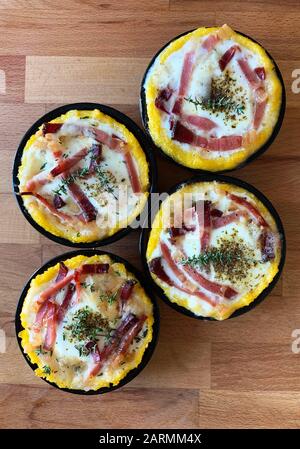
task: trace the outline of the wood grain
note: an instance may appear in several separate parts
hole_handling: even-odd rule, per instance
[[[156,427],[160,428],[231,427],[300,427],[299,403],[300,399],[300,355],[292,352],[293,330],[300,328],[299,266],[300,166],[299,144],[300,138],[300,95],[292,92],[292,72],[300,67],[300,4],[298,0],[211,1],[185,0],[108,1],[88,0],[0,0],[0,254],[0,328],[6,332],[7,352],[0,355],[0,428],[71,428]],[[19,210],[11,191],[11,169],[16,149],[24,133],[44,113],[66,102],[85,101],[105,102],[127,114],[141,126],[138,101],[140,82],[148,62],[160,47],[176,35],[202,25],[219,25],[225,22],[261,42],[277,61],[285,82],[287,93],[287,109],[281,132],[267,152],[249,165],[230,174],[253,184],[270,199],[280,214],[285,227],[288,250],[286,266],[280,281],[274,290],[262,303],[249,313],[222,323],[193,320],[181,315],[158,299],[161,312],[161,331],[158,345],[153,358],[145,369],[128,387],[104,396],[82,397],[60,392],[35,377],[20,353],[15,340],[14,318],[17,302],[23,287],[33,272],[47,260],[71,249],[56,244],[41,236],[26,221]],[[158,163],[159,191],[163,191],[191,176],[191,172],[156,154]],[[133,231],[123,239],[103,248],[127,259],[138,268],[142,269],[138,248],[140,231]]]
[[[112,103],[136,104],[136,100],[139,95],[139,90],[141,79],[149,61],[144,58],[118,58],[74,57],[56,57],[30,56],[26,58],[26,80],[25,101],[28,103],[39,103],[46,101],[47,103],[89,101],[103,103]]]

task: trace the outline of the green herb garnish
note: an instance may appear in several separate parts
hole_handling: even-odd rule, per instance
[[[44,374],[48,374],[47,375],[51,374],[51,370],[50,366],[46,365],[43,367],[43,370]]]
[[[45,162],[41,165],[40,170],[44,170],[47,165],[47,162]]]

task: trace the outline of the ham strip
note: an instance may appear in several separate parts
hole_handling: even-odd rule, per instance
[[[123,306],[125,302],[128,301],[133,291],[135,284],[136,286],[136,281],[133,279],[129,279],[128,281],[127,279],[121,288],[120,295],[120,299]]]
[[[141,188],[140,182],[134,161],[131,152],[127,148],[124,155],[124,157],[127,168],[130,180],[133,193],[141,193],[142,189]]]
[[[203,47],[208,52],[212,51],[215,47],[220,41],[221,40],[218,34],[216,33],[210,35],[203,41],[202,45],[202,49]]]
[[[57,315],[57,307],[55,303],[49,302],[47,312],[46,318],[47,326],[46,332],[43,345],[43,349],[47,351],[51,351],[52,350],[56,340]]]
[[[186,94],[187,90],[193,70],[194,66],[195,58],[195,53],[194,51],[190,51],[185,54],[184,58],[183,65],[178,93],[178,97],[175,102],[172,112],[178,115],[180,115],[181,112],[183,99]]]
[[[186,281],[186,278],[182,271],[179,269],[171,254],[171,253],[168,247],[165,243],[161,242],[160,241],[160,245],[163,258],[165,259],[170,268],[174,274],[180,281],[183,285]]]
[[[221,151],[227,151],[234,150],[242,147],[242,136],[234,135],[230,135],[228,136],[223,136],[219,138],[212,138],[208,139],[207,144],[207,148],[208,150]]]
[[[205,301],[213,307],[217,305],[217,303],[214,299],[210,298],[202,292],[196,290],[194,291],[185,287],[178,285],[178,283],[172,281],[165,271],[162,265],[161,258],[162,257],[158,257],[151,260],[149,264],[149,268],[151,272],[155,274],[159,279],[166,283],[171,287],[174,287],[181,291],[190,295],[194,295],[200,299]],[[186,278],[184,282],[189,282]]]
[[[259,224],[264,227],[268,227],[267,223],[255,206],[254,206],[248,201],[244,198],[236,195],[235,194],[227,193],[227,195],[231,200],[245,208],[253,215]]]
[[[66,276],[62,279],[56,282],[52,285],[47,288],[42,292],[41,292],[39,297],[36,303],[40,306],[48,299],[64,288],[67,285],[74,279],[75,273],[70,273],[70,274]]]
[[[261,80],[265,80],[266,78],[266,73],[264,67],[258,67],[254,69],[254,70],[257,75]]]
[[[194,126],[201,130],[206,131],[208,132],[217,127],[217,125],[215,122],[208,118],[195,115],[182,115],[182,119],[189,124]]]
[[[265,112],[267,101],[265,100],[261,102],[256,102],[255,108],[255,112],[254,116],[253,125],[254,129],[258,129],[261,123]]]
[[[233,45],[223,54],[219,61],[219,64],[221,71],[224,71],[226,67],[233,57],[235,55],[236,51],[240,50],[240,47],[237,45]]]
[[[33,192],[22,192],[21,195],[24,196],[33,196],[39,200],[53,215],[55,215],[64,221],[70,222],[74,222],[74,218],[78,218],[80,217],[73,216],[60,211],[55,208],[55,206],[51,204],[48,200],[41,195],[37,193]]]
[[[193,280],[206,290],[223,297],[227,299],[233,299],[237,294],[237,292],[232,288],[228,286],[219,284],[215,282],[213,282],[207,279],[201,274],[189,265],[185,264],[183,266],[186,272],[190,275]]]
[[[97,274],[108,273],[109,269],[109,264],[107,263],[98,263],[96,264],[84,264],[80,269],[81,274]]]
[[[173,133],[173,139],[178,141],[182,143],[186,143],[196,147],[201,147],[208,150],[221,151],[227,151],[237,149],[242,146],[242,136],[234,136],[236,135],[229,136],[225,136],[218,138],[209,138],[207,139],[201,136],[196,135],[195,133],[183,125],[181,122],[177,121],[174,128]]]
[[[119,138],[115,136],[113,136],[99,129],[91,127],[92,128],[89,128],[91,132],[94,136],[96,140],[100,143],[107,145],[109,148],[117,150],[121,150],[124,144],[124,142]]]
[[[212,225],[213,229],[218,229],[218,228],[226,226],[231,223],[239,221],[241,217],[245,216],[245,214],[241,211],[236,211],[226,215],[222,215],[222,216],[214,218],[212,221]]]
[[[64,299],[62,303],[58,308],[57,315],[57,320],[58,324],[62,322],[69,307],[71,303],[72,298],[75,290],[74,284],[72,283],[71,282],[68,286]]]
[[[115,357],[121,354],[124,355],[128,350],[130,345],[135,337],[140,331],[146,318],[145,316],[139,317],[132,314],[128,314],[124,319],[119,326],[115,331],[109,343],[105,345],[101,352],[96,344],[95,349],[92,354],[95,364],[90,373],[91,378],[92,377],[97,375],[107,360],[114,355]]]
[[[261,86],[261,81],[255,71],[251,69],[250,65],[249,67],[248,61],[244,58],[241,58],[237,61],[242,71],[245,76],[251,87],[255,90]]]
[[[59,162],[50,172],[50,174],[54,177],[65,172],[70,169],[83,159],[85,157],[86,157],[89,152],[89,149],[85,147],[73,155],[67,158],[60,161]]]
[[[73,199],[80,208],[82,211],[81,217],[85,223],[88,223],[95,220],[97,216],[97,211],[93,205],[80,187],[79,185],[74,182],[70,182],[72,183],[67,183],[67,188],[68,188]],[[65,176],[64,174],[64,179],[68,179],[68,174],[66,174]]]
[[[42,127],[42,132],[44,136],[47,134],[51,133],[55,133],[59,131],[63,125],[62,123],[44,123]]]
[[[199,227],[200,231],[200,246],[202,251],[206,251],[208,247],[210,239],[211,227],[211,223],[210,210],[211,202],[209,201],[203,200],[205,201],[199,201],[196,206],[196,210],[197,214]]]
[[[264,229],[260,236],[260,241],[262,257],[262,261],[265,262],[269,261],[275,258],[275,237],[272,232]]]

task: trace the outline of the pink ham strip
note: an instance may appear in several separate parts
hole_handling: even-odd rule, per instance
[[[46,332],[44,340],[43,347],[46,351],[48,351],[52,350],[56,340],[57,316],[57,305],[51,302],[49,302],[46,316],[47,326]]]
[[[91,353],[94,361],[94,366],[90,372],[90,377],[96,376],[99,372],[103,366],[106,361],[113,356],[115,357],[126,352],[134,338],[141,330],[144,322],[146,320],[146,316],[138,317],[132,314],[128,314],[123,320],[119,326],[115,331],[110,342],[106,344],[102,350],[100,351],[97,344],[95,346],[95,350]]]
[[[229,213],[229,214],[214,218],[212,221],[212,225],[213,229],[218,229],[218,228],[226,226],[231,223],[239,221],[239,219],[246,215],[241,211],[237,211],[235,212]]]
[[[61,305],[61,306],[58,307],[57,315],[57,319],[58,323],[62,322],[64,318],[68,308],[70,306],[72,297],[73,297],[74,292],[75,288],[73,283],[70,283],[68,286],[64,299]]]
[[[234,135],[230,135],[228,136],[223,136],[219,138],[212,138],[208,139],[207,144],[207,148],[208,150],[221,151],[228,151],[237,149],[241,147],[242,145],[242,136]]]
[[[89,153],[89,149],[88,148],[84,148],[80,150],[75,154],[67,158],[62,160],[51,170],[50,174],[54,177],[65,172],[69,170],[84,158]]]
[[[242,197],[239,196],[234,194],[227,193],[227,195],[231,200],[245,208],[254,216],[257,221],[261,226],[268,227],[267,223],[255,206],[254,206],[248,201]]]
[[[203,41],[202,46],[203,48],[209,52],[212,51],[221,39],[217,33],[215,33],[210,35]]]
[[[124,143],[120,138],[116,137],[113,136],[103,131],[96,128],[91,127],[90,130],[94,136],[96,140],[100,143],[102,143],[108,146],[109,148],[117,150],[121,150],[124,144]]]
[[[262,121],[262,119],[264,115],[267,103],[267,100],[265,100],[261,102],[256,101],[254,117],[253,124],[254,129],[258,129]]]
[[[247,60],[245,58],[241,58],[237,61],[239,65],[247,80],[253,89],[258,89],[261,85],[261,81],[255,71],[253,71],[249,65]]]
[[[163,258],[165,259],[170,268],[178,279],[179,279],[182,284],[186,283],[186,278],[182,271],[179,269],[176,263],[172,257],[171,253],[168,247],[165,243],[161,242],[160,245]]]
[[[59,291],[61,290],[67,285],[74,279],[75,273],[71,273],[62,279],[47,288],[42,292],[41,293],[37,301],[37,304],[41,307],[44,302]]]
[[[196,210],[197,213],[200,232],[200,246],[202,251],[206,251],[208,247],[210,238],[211,230],[210,204],[210,202],[208,201],[200,201],[197,203]]]
[[[124,156],[131,184],[133,192],[136,193],[141,193],[142,191],[140,182],[136,168],[131,152],[127,148],[124,155]]]
[[[237,293],[233,288],[213,282],[207,279],[197,271],[189,265],[185,264],[183,266],[186,272],[190,275],[193,280],[204,288],[212,293],[216,294],[223,297],[227,299],[231,299],[235,297]]]
[[[217,125],[215,122],[208,118],[195,115],[182,115],[182,120],[188,123],[189,124],[194,126],[201,130],[207,131],[211,131],[213,129],[217,127]]]
[[[80,187],[79,185],[74,182],[70,182],[72,183],[67,183],[67,187],[69,190],[73,199],[75,202],[80,208],[82,212],[81,216],[82,220],[86,223],[88,223],[95,220],[97,216],[97,211],[93,205]],[[66,179],[68,178],[69,174],[66,173],[63,177]]]
[[[181,112],[183,99],[186,94],[189,83],[192,73],[194,65],[195,56],[195,52],[194,51],[190,51],[185,54],[181,76],[178,94],[178,97],[175,102],[172,112],[176,114],[180,115]]]
[[[186,143],[197,147],[198,146],[208,150],[221,151],[227,151],[237,149],[242,146],[242,136],[225,136],[218,138],[211,138],[207,139],[201,136],[196,135],[193,131],[185,127],[182,123],[178,121],[175,126],[173,133],[173,139],[178,141],[182,143]]]
[[[181,286],[177,283],[172,281],[167,274],[164,269],[161,262],[161,258],[157,256],[157,258],[152,259],[149,264],[149,268],[151,272],[155,274],[158,278],[172,287],[174,287],[181,291],[190,295],[193,295],[205,301],[211,305],[213,307],[217,305],[217,303],[214,299],[210,298],[206,295],[198,290],[193,291],[184,287]]]
[[[58,210],[45,198],[41,195],[37,193],[33,192],[22,192],[21,195],[24,196],[33,196],[39,200],[53,215],[55,215],[65,221],[72,222],[73,222],[75,217],[80,219],[80,217],[67,214]]]
[[[231,60],[235,54],[237,50],[240,50],[240,47],[237,45],[233,45],[226,51],[220,59],[219,62],[219,64],[221,71],[224,71],[226,67]]]

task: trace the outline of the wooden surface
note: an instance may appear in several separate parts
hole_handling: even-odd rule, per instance
[[[291,351],[292,331],[300,327],[299,225],[300,197],[300,96],[291,92],[292,71],[300,67],[300,4],[298,0],[277,1],[265,0],[258,1],[134,0],[113,1],[103,0],[0,0],[0,222],[0,328],[6,331],[7,352],[0,355],[0,427],[43,428],[179,427],[300,427],[300,355]],[[139,83],[149,59],[168,40],[180,33],[202,25],[221,25],[225,22],[258,40],[270,51],[282,70],[287,90],[287,112],[281,132],[267,153],[234,175],[252,183],[267,195],[281,214],[287,234],[288,251],[285,271],[275,291],[258,307],[247,315],[224,322],[199,322],[180,315],[159,301],[161,312],[161,332],[158,347],[149,365],[128,387],[101,397],[81,397],[58,391],[34,376],[18,349],[14,333],[14,314],[21,289],[34,270],[51,257],[68,249],[40,236],[26,221],[19,211],[11,190],[11,169],[15,151],[24,132],[41,115],[62,103],[86,100],[111,104],[140,123],[138,104]],[[190,172],[158,157],[160,191],[190,176]],[[140,266],[138,247],[139,230],[107,248],[126,258],[136,266]]]

